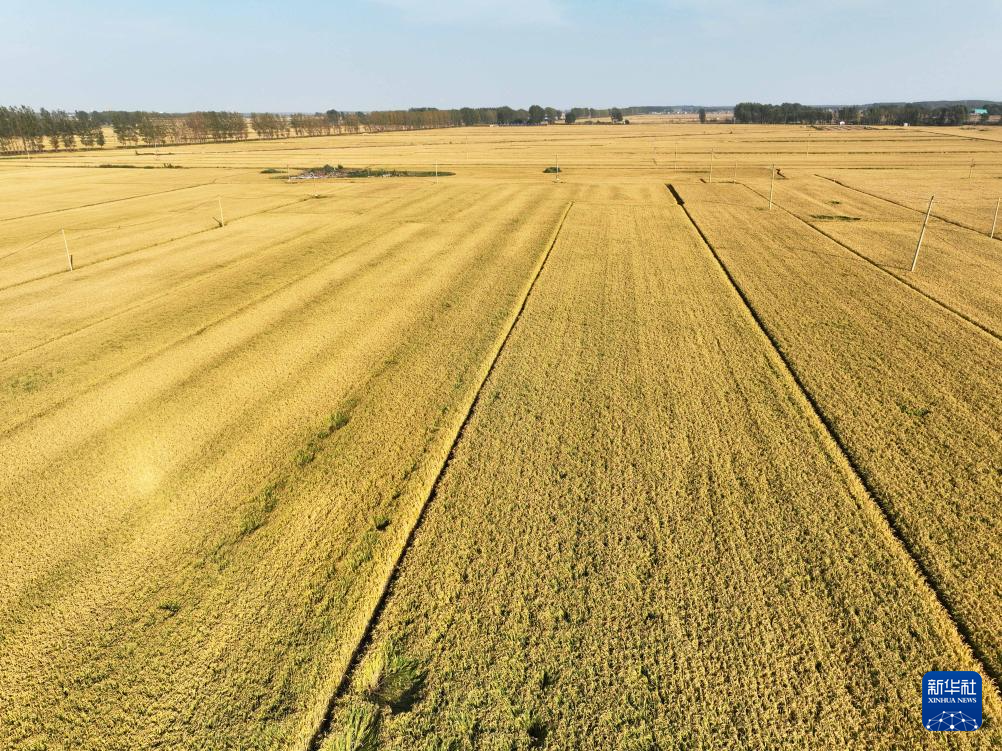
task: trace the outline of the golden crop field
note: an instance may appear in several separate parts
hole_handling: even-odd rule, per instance
[[[997,748],[1002,746],[1002,384],[1002,225],[989,237],[1002,182],[1002,143],[979,130],[671,124],[652,116],[625,126],[484,127],[2,157],[0,170],[0,749],[496,749]],[[976,670],[983,676],[985,724],[974,733],[930,733],[921,726],[921,677],[928,670]],[[292,180],[288,177],[323,164],[410,170],[422,176]],[[930,196],[936,197],[914,272],[910,268]]]

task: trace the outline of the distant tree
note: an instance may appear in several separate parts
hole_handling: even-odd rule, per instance
[[[700,123],[706,123],[707,117],[705,108],[699,108],[698,113]]]
[[[60,133],[57,127],[55,114],[43,108],[40,111],[40,116],[43,132],[49,140],[52,150],[58,150],[60,141]]]
[[[460,116],[462,124],[467,126],[479,124],[479,119],[478,112],[470,107],[465,107],[460,109]]]
[[[577,116],[576,111],[572,109],[564,113],[564,118],[565,124],[571,125],[577,120]]]
[[[499,125],[504,125],[511,124],[514,120],[515,113],[511,107],[505,106],[497,107],[496,114],[496,120]]]
[[[528,122],[531,124],[538,124],[542,123],[545,117],[545,112],[544,108],[538,105],[531,105],[528,111]]]
[[[623,118],[622,111],[618,108],[613,108],[608,112],[613,123],[622,122]]]

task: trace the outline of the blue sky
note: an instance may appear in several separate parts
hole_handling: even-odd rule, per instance
[[[731,104],[740,100],[833,103],[952,98],[1002,98],[1002,2],[996,0],[937,2],[930,0],[745,0],[504,0],[341,0],[286,2],[259,0],[201,0],[70,2],[66,0],[0,0],[0,103],[64,108],[190,110],[201,108],[280,111],[361,110],[418,106],[548,105]]]

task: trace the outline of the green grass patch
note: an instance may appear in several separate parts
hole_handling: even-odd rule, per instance
[[[179,612],[181,608],[181,604],[176,600],[173,599],[169,600],[165,600],[158,605],[158,609],[165,611],[172,616]]]
[[[419,662],[400,653],[394,644],[388,644],[371,654],[361,668],[358,677],[358,689],[363,697],[394,712],[407,710],[416,702],[425,679],[425,673],[421,670]]]
[[[33,393],[37,391],[52,379],[54,373],[37,370],[31,370],[11,378],[6,382],[7,388],[11,391],[17,393]]]
[[[901,402],[899,405],[900,410],[905,414],[912,417],[923,418],[927,416],[930,412],[932,408],[912,406]]]
[[[861,217],[856,217],[844,215],[835,215],[817,214],[815,215],[811,215],[812,218],[819,221],[827,221],[850,222],[859,221]]]
[[[294,459],[297,466],[304,467],[313,461],[322,448],[322,443],[336,432],[344,427],[349,423],[354,402],[350,402],[346,408],[332,414],[328,419],[324,427],[311,438],[306,445],[295,454]]]
[[[280,481],[276,481],[267,486],[252,502],[251,506],[241,519],[239,537],[245,537],[263,526],[271,512],[277,507],[279,493],[284,483]]]
[[[370,704],[358,703],[351,706],[346,713],[340,730],[327,738],[322,747],[323,751],[375,751],[378,746],[378,732],[380,720],[380,715],[378,709]]]

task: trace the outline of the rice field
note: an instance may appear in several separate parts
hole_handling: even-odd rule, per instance
[[[21,749],[493,749],[998,748],[1002,743],[1002,545],[998,531],[1002,506],[1002,228],[989,237],[1002,182],[1002,145],[979,130],[665,124],[654,121],[622,126],[487,127],[143,149],[66,152],[0,160],[0,748]],[[921,726],[921,678],[927,670],[977,670],[984,679],[984,726],[972,733],[930,733]],[[291,174],[324,164],[394,169],[441,175],[289,181]],[[915,271],[909,270],[930,196],[937,196]]]

